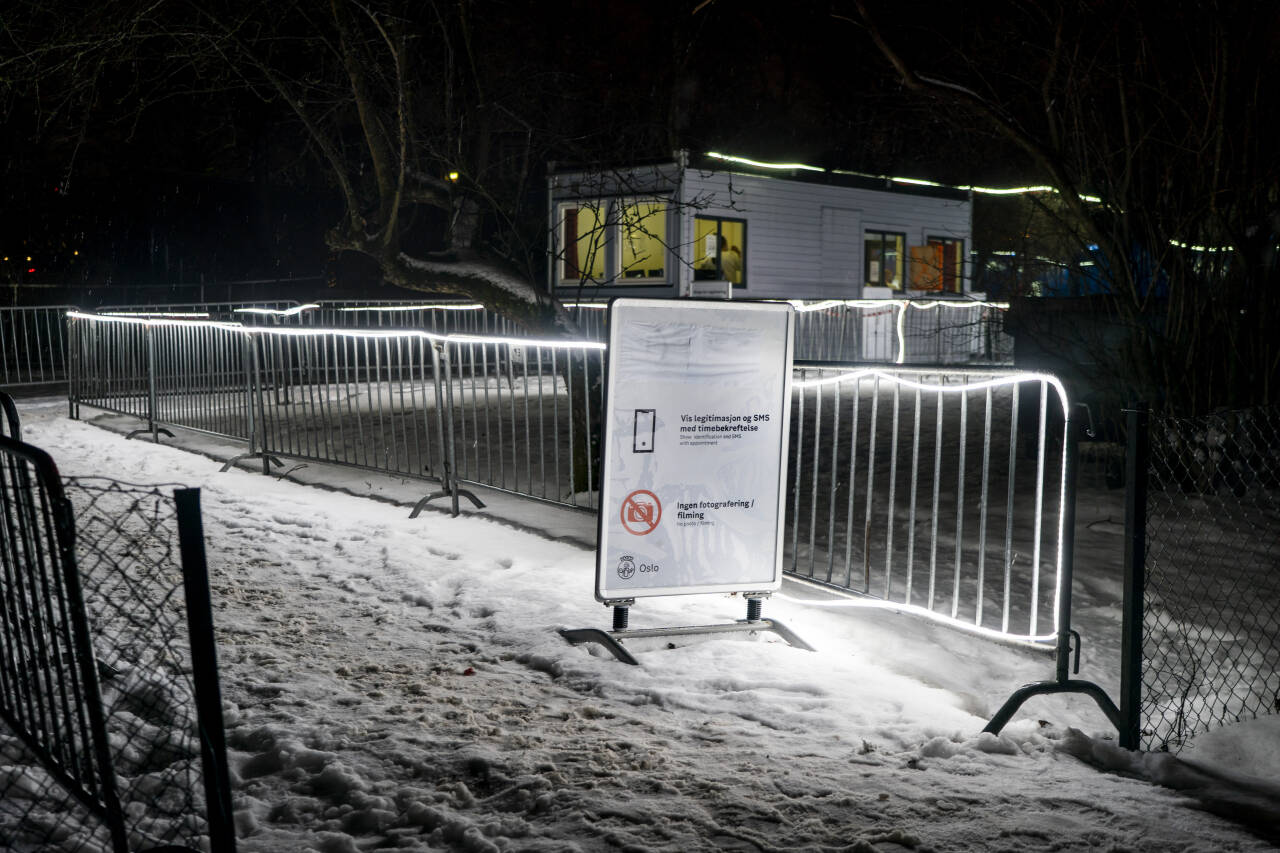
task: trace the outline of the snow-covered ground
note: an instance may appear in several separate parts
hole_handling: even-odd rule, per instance
[[[533,503],[496,499],[489,511],[453,519],[437,510],[410,521],[408,511],[425,484],[315,465],[293,476],[345,486],[357,495],[236,470],[223,474],[207,455],[122,437],[127,420],[83,411],[89,422],[69,421],[61,399],[22,402],[24,439],[51,452],[65,475],[104,475],[136,483],[181,483],[202,488],[241,850],[252,851],[812,851],[1273,850],[1280,839],[1280,718],[1263,719],[1205,735],[1182,756],[1130,754],[1116,748],[1104,717],[1086,698],[1035,698],[999,737],[980,734],[988,718],[1018,685],[1052,675],[1053,661],[1042,651],[1008,647],[893,613],[816,606],[825,596],[791,582],[764,609],[818,647],[817,653],[794,649],[770,637],[735,636],[633,647],[642,666],[624,666],[596,648],[567,646],[555,628],[609,625],[609,613],[593,601],[592,518]],[[1119,662],[1120,495],[1099,490],[1080,498],[1074,620],[1086,638],[1082,673],[1116,695]],[[709,624],[742,618],[741,599],[698,596],[644,601],[632,611],[632,627]],[[238,448],[182,434],[175,443],[228,459]]]

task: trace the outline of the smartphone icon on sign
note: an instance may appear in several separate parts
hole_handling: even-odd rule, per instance
[[[636,409],[634,415],[633,452],[638,453],[652,453],[654,449],[654,441],[656,426],[655,409]]]

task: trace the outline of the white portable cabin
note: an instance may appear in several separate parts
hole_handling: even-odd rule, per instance
[[[681,157],[674,162],[607,170],[554,171],[548,178],[550,237],[549,289],[564,300],[601,299],[622,295],[662,297],[708,295],[729,290],[735,299],[842,299],[969,295],[967,262],[972,245],[972,203],[966,191],[930,186],[915,186],[800,166],[763,169],[724,159]]]

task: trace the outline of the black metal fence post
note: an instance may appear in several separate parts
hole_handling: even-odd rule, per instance
[[[211,853],[235,853],[235,838],[215,642],[213,628],[207,564],[200,507],[200,489],[188,488],[174,491],[192,658],[192,674],[200,736],[210,847]]]
[[[1125,477],[1125,539],[1120,707],[1123,724],[1119,732],[1119,745],[1127,749],[1136,749],[1140,747],[1145,572],[1146,566],[1146,547],[1147,495],[1150,453],[1149,440],[1149,411],[1146,403],[1134,403],[1127,410],[1127,439]]]

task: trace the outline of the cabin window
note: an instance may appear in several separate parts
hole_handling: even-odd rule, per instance
[[[888,287],[894,289],[901,289],[903,281],[905,234],[892,232],[867,230],[864,237],[864,282],[866,286]]]
[[[668,282],[668,203],[661,199],[600,199],[560,203],[557,208],[559,256],[557,262],[560,285],[592,284],[664,284]]]
[[[695,217],[695,236],[692,256],[694,278],[729,281],[737,288],[746,288],[746,221],[738,219]]]
[[[964,241],[960,239],[930,235],[925,238],[928,245],[939,248],[941,252],[940,267],[941,285],[940,289],[944,292],[963,292]]]
[[[559,243],[562,248],[559,264],[561,281],[567,283],[602,283],[605,278],[606,245],[605,208],[599,202],[576,202],[559,205]]]
[[[667,237],[667,205],[661,200],[624,200],[616,205],[618,212],[618,231],[620,236],[619,273],[623,279],[655,279],[662,282],[666,277]]]

